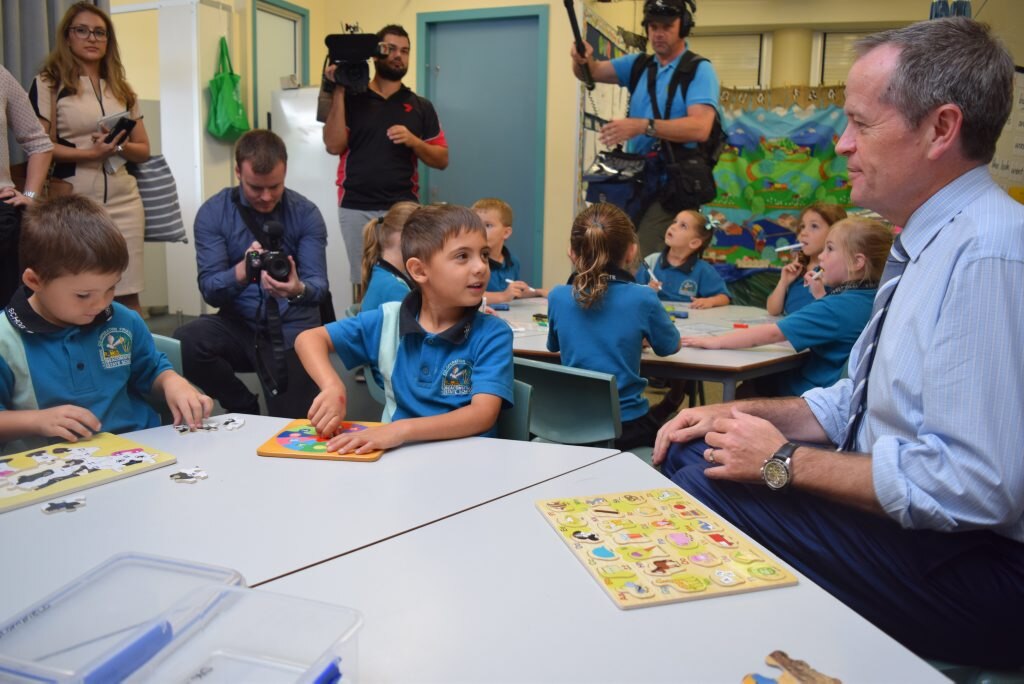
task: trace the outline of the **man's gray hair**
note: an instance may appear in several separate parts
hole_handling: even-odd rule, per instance
[[[892,45],[900,49],[900,57],[887,88],[880,96],[881,101],[896,108],[912,128],[916,128],[937,106],[954,103],[963,113],[961,137],[964,154],[970,159],[987,163],[993,158],[997,141],[1012,108],[1014,63],[1007,49],[990,31],[989,26],[963,17],[952,17],[921,22],[902,28],[889,30],[868,36],[856,42],[854,48],[858,58],[883,45]]]

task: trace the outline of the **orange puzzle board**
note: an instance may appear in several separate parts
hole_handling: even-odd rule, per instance
[[[377,450],[363,454],[327,452],[327,440],[318,436],[314,427],[305,419],[295,419],[282,430],[273,436],[257,449],[257,454],[261,456],[312,459],[339,461],[355,461],[368,462],[380,459],[385,450]],[[379,422],[362,422],[344,421],[344,432],[354,432],[381,425]]]
[[[55,444],[0,457],[0,512],[48,500],[177,462],[174,456],[145,446],[126,438],[109,433],[98,433],[87,439]]]
[[[651,490],[537,501],[536,507],[620,609],[628,609],[794,585],[798,581],[781,563],[737,533],[731,526],[676,487]]]

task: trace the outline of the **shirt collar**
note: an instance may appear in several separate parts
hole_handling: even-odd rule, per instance
[[[61,332],[71,327],[88,328],[108,322],[113,317],[113,308],[112,304],[104,310],[90,323],[84,326],[58,326],[48,321],[35,311],[27,301],[33,292],[26,286],[22,286],[12,297],[4,312],[11,324],[25,334],[43,334]]]
[[[376,265],[402,281],[412,289],[413,289],[413,284],[408,276],[389,262],[381,258],[379,258]]]
[[[635,283],[635,277],[628,271],[612,266],[608,266],[603,273],[608,274],[610,282],[620,282]],[[566,285],[573,285],[578,273],[573,271],[570,275]]]
[[[500,263],[488,256],[489,265],[492,271],[502,269],[510,263],[511,255],[507,247],[503,245],[501,252],[502,254],[503,262]]]
[[[692,272],[697,262],[700,257],[698,253],[693,253],[678,266],[674,266],[668,261],[669,249],[667,246],[661,254],[660,261],[661,265],[665,268],[678,270],[688,275]]]
[[[958,177],[926,200],[911,216],[900,235],[901,243],[911,261],[915,261],[934,238],[948,224],[968,205],[980,196],[992,182],[987,165],[980,165]]]
[[[431,334],[424,330],[418,321],[418,316],[422,308],[422,292],[418,289],[414,289],[402,300],[399,319],[399,334],[403,337],[409,334],[417,334],[425,336]],[[468,339],[477,311],[476,307],[467,307],[461,320],[449,328],[434,335],[453,345],[461,345]]]

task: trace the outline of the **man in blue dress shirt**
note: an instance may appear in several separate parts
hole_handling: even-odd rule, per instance
[[[749,401],[685,410],[660,430],[654,456],[672,479],[919,655],[965,664],[1017,668],[1023,663],[1021,618],[1024,610],[1024,366],[1024,209],[992,181],[987,167],[1012,106],[1013,60],[984,25],[959,17],[921,23],[862,39],[847,81],[845,108],[850,123],[835,149],[847,157],[854,204],[872,208],[903,229],[894,249],[875,302],[875,314],[851,352],[848,378],[797,398]]]

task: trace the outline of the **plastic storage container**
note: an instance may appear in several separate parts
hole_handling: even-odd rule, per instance
[[[180,682],[269,684],[291,682],[328,684],[339,681],[349,682],[357,679],[357,634],[363,619],[357,611],[344,607],[251,589],[207,587],[184,601],[183,606],[203,605],[203,613],[182,632],[176,634],[170,644],[129,678],[128,682]]]
[[[118,681],[146,662],[202,615],[203,606],[186,607],[180,602],[200,588],[235,586],[243,583],[242,575],[230,569],[139,554],[119,554],[106,561],[27,609],[0,623],[0,681],[19,680],[92,683]]]

